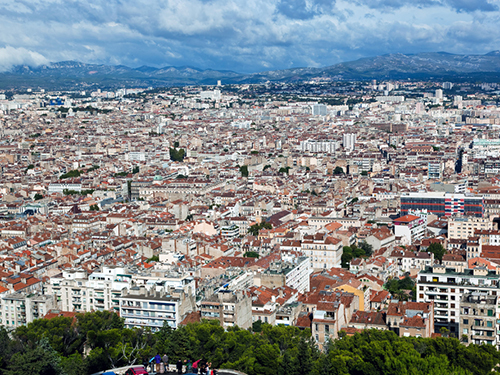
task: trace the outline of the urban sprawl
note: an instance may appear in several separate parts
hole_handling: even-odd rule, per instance
[[[342,82],[317,80],[309,82],[138,89],[51,92],[38,89],[0,93],[0,324],[11,330],[37,319],[107,310],[119,313],[127,327],[144,327],[155,331],[168,324],[172,328],[203,319],[219,320],[222,326],[248,328],[257,322],[308,327],[320,348],[343,331],[349,335],[367,328],[395,331],[400,336],[430,337],[449,334],[465,343],[500,345],[500,126],[499,87],[495,84],[399,81]]]

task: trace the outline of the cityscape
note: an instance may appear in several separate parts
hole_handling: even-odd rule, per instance
[[[284,0],[46,1],[0,1],[0,374],[9,375],[481,375],[497,373],[500,365],[500,5],[495,0],[353,0]]]
[[[118,314],[126,328],[157,332],[167,326],[173,329],[206,319],[216,321],[224,328],[256,329],[261,324],[292,326],[310,330],[311,340],[322,351],[330,341],[368,329],[391,330],[401,337],[455,337],[463,344],[500,346],[500,307],[497,296],[500,267],[500,189],[498,182],[500,159],[498,92],[497,84],[404,81],[334,82],[317,80],[299,83],[271,83],[260,85],[223,85],[162,88],[56,92],[37,90],[1,94],[0,190],[1,324],[10,332],[40,319],[106,311]]]

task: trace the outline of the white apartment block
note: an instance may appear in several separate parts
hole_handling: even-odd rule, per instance
[[[303,254],[308,257],[311,263],[311,268],[318,270],[329,269],[333,267],[341,267],[341,258],[343,251],[342,240],[331,237],[327,237],[322,234],[318,234],[313,236],[305,236],[301,244],[301,249]]]
[[[463,272],[456,272],[454,268],[446,268],[445,266],[435,265],[419,272],[417,279],[417,302],[434,302],[434,311],[436,332],[439,332],[440,328],[444,327],[457,337],[461,336],[459,331],[460,311],[460,302],[463,295],[466,294],[479,293],[483,295],[497,296],[500,291],[499,275],[500,271],[490,271],[483,267],[478,267],[471,269],[464,269]]]
[[[120,312],[120,316],[125,319],[125,327],[130,328],[139,327],[146,328],[150,328],[153,332],[158,330],[166,324],[173,328],[177,328],[182,319],[189,313],[195,310],[195,299],[194,295],[188,295],[181,289],[162,287],[158,288],[154,286],[150,288],[144,286],[134,286],[124,289],[119,299]]]
[[[48,283],[44,286],[44,294],[56,296],[59,309],[63,311],[74,311],[81,312],[110,310],[119,311],[119,299],[122,289],[130,285],[131,277],[123,267],[103,267],[102,271],[95,272],[87,276],[86,271],[64,271],[62,278],[51,278]]]
[[[332,140],[323,140],[325,141],[317,140],[312,140],[300,141],[300,150],[304,152],[309,151],[313,153],[335,153],[337,147],[337,143]]]
[[[49,194],[54,193],[63,193],[65,189],[66,190],[71,190],[79,192],[81,192],[82,188],[82,184],[80,183],[65,183],[59,182],[57,183],[50,183],[48,188],[48,192]]]
[[[16,293],[5,295],[0,299],[0,325],[1,325],[10,330],[32,322],[36,319],[43,318],[48,312],[48,311],[57,307],[56,297],[52,295],[31,294],[21,293]]]

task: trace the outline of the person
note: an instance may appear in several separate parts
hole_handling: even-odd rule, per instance
[[[190,360],[188,360],[186,366],[186,373],[192,373],[193,371],[192,365]]]
[[[150,372],[154,372],[154,369],[155,357],[152,357],[149,361],[150,368]]]
[[[192,368],[194,373],[197,374],[198,374],[199,366],[201,359],[198,360],[194,362],[193,363]]]
[[[158,373],[160,372],[160,368],[161,358],[159,354],[156,354],[154,358],[154,359],[156,366],[156,372]]]
[[[177,370],[178,374],[178,375],[182,375],[182,372],[183,364],[181,360],[182,359],[179,359],[176,365]]]
[[[162,358],[162,361],[164,365],[165,371],[166,372],[168,372],[168,355],[165,353]]]
[[[200,375],[206,375],[206,371],[207,363],[205,361],[201,361],[201,363],[199,365]]]
[[[206,370],[206,375],[211,375],[210,372],[211,362],[209,363],[207,363]]]

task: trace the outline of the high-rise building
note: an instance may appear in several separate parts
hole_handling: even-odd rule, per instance
[[[315,104],[313,105],[312,106],[312,115],[325,116],[327,115],[327,106],[322,104]]]
[[[343,136],[343,145],[344,149],[353,150],[355,149],[356,138],[356,134],[352,133],[345,133]]]

